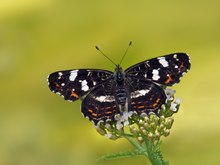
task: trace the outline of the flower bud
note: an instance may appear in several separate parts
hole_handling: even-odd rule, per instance
[[[147,122],[149,122],[149,118],[146,116],[145,118],[144,116],[144,121]]]
[[[109,138],[107,139],[115,140],[119,138],[119,137],[112,133],[108,133],[104,135],[106,136],[105,137]]]
[[[99,126],[95,126],[96,131],[101,135],[105,135],[107,133],[105,129],[104,129]]]
[[[154,134],[150,132],[149,132],[147,136],[149,136],[147,137],[151,139],[154,138]]]
[[[147,129],[146,131],[144,128],[140,130],[143,135],[147,135],[148,131],[147,133]]]
[[[171,117],[170,117],[166,119],[165,124],[166,128],[169,129],[171,128],[174,121],[175,120]]]
[[[133,126],[128,127],[130,128],[130,132],[135,136],[139,136],[139,134],[138,129]]]
[[[140,135],[137,139],[140,143],[143,143],[144,140],[143,139]]]
[[[141,120],[137,123],[140,125],[144,125],[144,121],[142,120]]]
[[[164,124],[160,124],[159,127],[160,130],[162,130],[166,127],[165,126]]]
[[[165,116],[161,115],[163,116],[160,116],[159,123],[164,123],[165,121]]]
[[[146,123],[145,122],[143,126],[144,128],[145,129],[149,131],[150,129],[150,124]]]
[[[105,127],[106,129],[111,132],[113,131],[113,126],[111,124],[107,123],[106,122]]]
[[[155,131],[157,127],[155,123],[151,123],[150,126],[151,130],[154,131]]]
[[[163,133],[163,134],[166,138],[170,133],[170,130],[169,129],[165,129]]]

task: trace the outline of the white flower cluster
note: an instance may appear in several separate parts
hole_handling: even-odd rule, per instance
[[[181,98],[176,98],[175,102],[174,99],[174,95],[176,92],[176,91],[170,88],[167,88],[166,87],[165,92],[167,96],[167,101],[166,105],[167,103],[167,108],[174,112],[177,112],[179,108],[181,100],[179,99]]]
[[[125,110],[122,114],[119,114],[115,115],[114,120],[100,121],[95,127],[98,132],[102,135],[110,139],[115,140],[121,137],[121,136],[124,132],[124,127],[130,125],[130,133],[131,133],[138,138],[136,139],[141,139],[142,136],[147,136],[147,137],[155,140],[159,140],[161,136],[168,136],[172,125],[173,124],[173,120],[172,115],[178,111],[180,104],[180,99],[178,98],[174,99],[175,90],[169,88],[164,89],[164,90],[166,94],[167,98],[165,105],[163,105],[160,111],[156,114],[152,112],[148,114],[144,113],[146,114],[138,115],[137,113]]]

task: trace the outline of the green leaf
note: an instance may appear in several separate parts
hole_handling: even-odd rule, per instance
[[[136,148],[139,152],[144,153],[145,156],[148,156],[146,149],[141,145],[140,145],[138,141],[137,141],[132,137],[126,135],[128,134],[122,134],[122,136],[123,136]]]
[[[115,153],[104,155],[97,159],[97,161],[109,160],[118,159],[130,157],[137,156],[144,156],[144,155],[143,153],[138,151],[139,150],[135,150],[133,151],[128,151]]]
[[[161,142],[158,142],[154,143],[151,141],[145,138],[144,137],[145,144],[148,152],[148,156],[152,164],[153,165],[168,165],[168,161],[163,160],[162,151],[161,153],[160,146]]]

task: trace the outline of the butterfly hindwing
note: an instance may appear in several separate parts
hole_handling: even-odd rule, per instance
[[[148,114],[149,112],[153,112],[157,114],[158,110],[160,110],[163,104],[165,104],[166,100],[166,95],[161,87],[147,80],[143,81],[139,81],[139,79],[132,79],[131,84],[129,88],[130,92],[130,106],[129,110],[132,111],[136,112],[137,114],[141,114],[143,113]]]
[[[60,95],[64,97],[65,100],[74,101],[81,98],[82,96],[86,94],[91,90],[97,85],[104,82],[110,77],[111,77],[113,73],[109,71],[92,69],[81,69],[77,70],[70,70],[55,72],[49,75],[48,80],[48,84],[51,91]]]
[[[114,120],[114,118],[115,114],[119,114],[120,113],[118,105],[115,98],[115,82],[112,78],[111,80],[108,80],[108,82],[101,84],[94,89],[87,95],[83,101],[81,106],[81,110],[84,116],[89,118],[89,120],[92,120],[96,125],[100,120],[105,121],[109,119],[110,120]]]
[[[173,53],[175,54],[171,54],[155,58],[154,58],[144,61],[132,66],[125,70],[126,74],[131,77],[136,77],[140,79],[141,80],[151,80],[159,84],[167,86],[171,86],[179,82],[183,74],[187,72],[190,68],[190,60],[188,55],[184,53]]]

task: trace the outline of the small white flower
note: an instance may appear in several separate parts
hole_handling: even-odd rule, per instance
[[[117,124],[116,125],[117,129],[119,129],[123,128],[123,126],[129,125],[129,119],[128,121],[129,117],[131,117],[133,113],[134,112],[130,112],[126,111],[124,112],[123,113],[123,114],[119,116],[117,116],[119,115],[115,116],[115,120],[117,120]]]
[[[174,97],[174,95],[176,91],[170,88],[166,88],[165,90],[166,96],[167,94],[167,99],[168,101],[172,101]]]
[[[125,121],[124,122],[124,126],[128,126],[129,125],[129,121],[127,120]]]
[[[120,120],[121,116],[120,114],[117,114],[114,116],[115,120],[118,120],[116,121]]]
[[[98,124],[93,127],[97,130],[101,129],[100,128],[100,126]]]
[[[95,126],[95,128],[99,134],[104,135],[106,134],[106,130],[100,127],[101,126],[97,124],[97,126]]]
[[[111,139],[113,136],[113,134],[109,132],[106,134],[105,133],[105,137]]]
[[[177,97],[175,103],[178,105],[180,105],[180,101],[181,102],[180,98]]]
[[[123,128],[123,124],[120,122],[118,120],[116,126],[117,130],[121,130],[119,129]]]
[[[174,111],[172,112],[177,112],[177,104],[172,102],[170,108],[170,110]]]
[[[108,123],[106,123],[105,126],[107,129],[111,129],[111,125]]]

